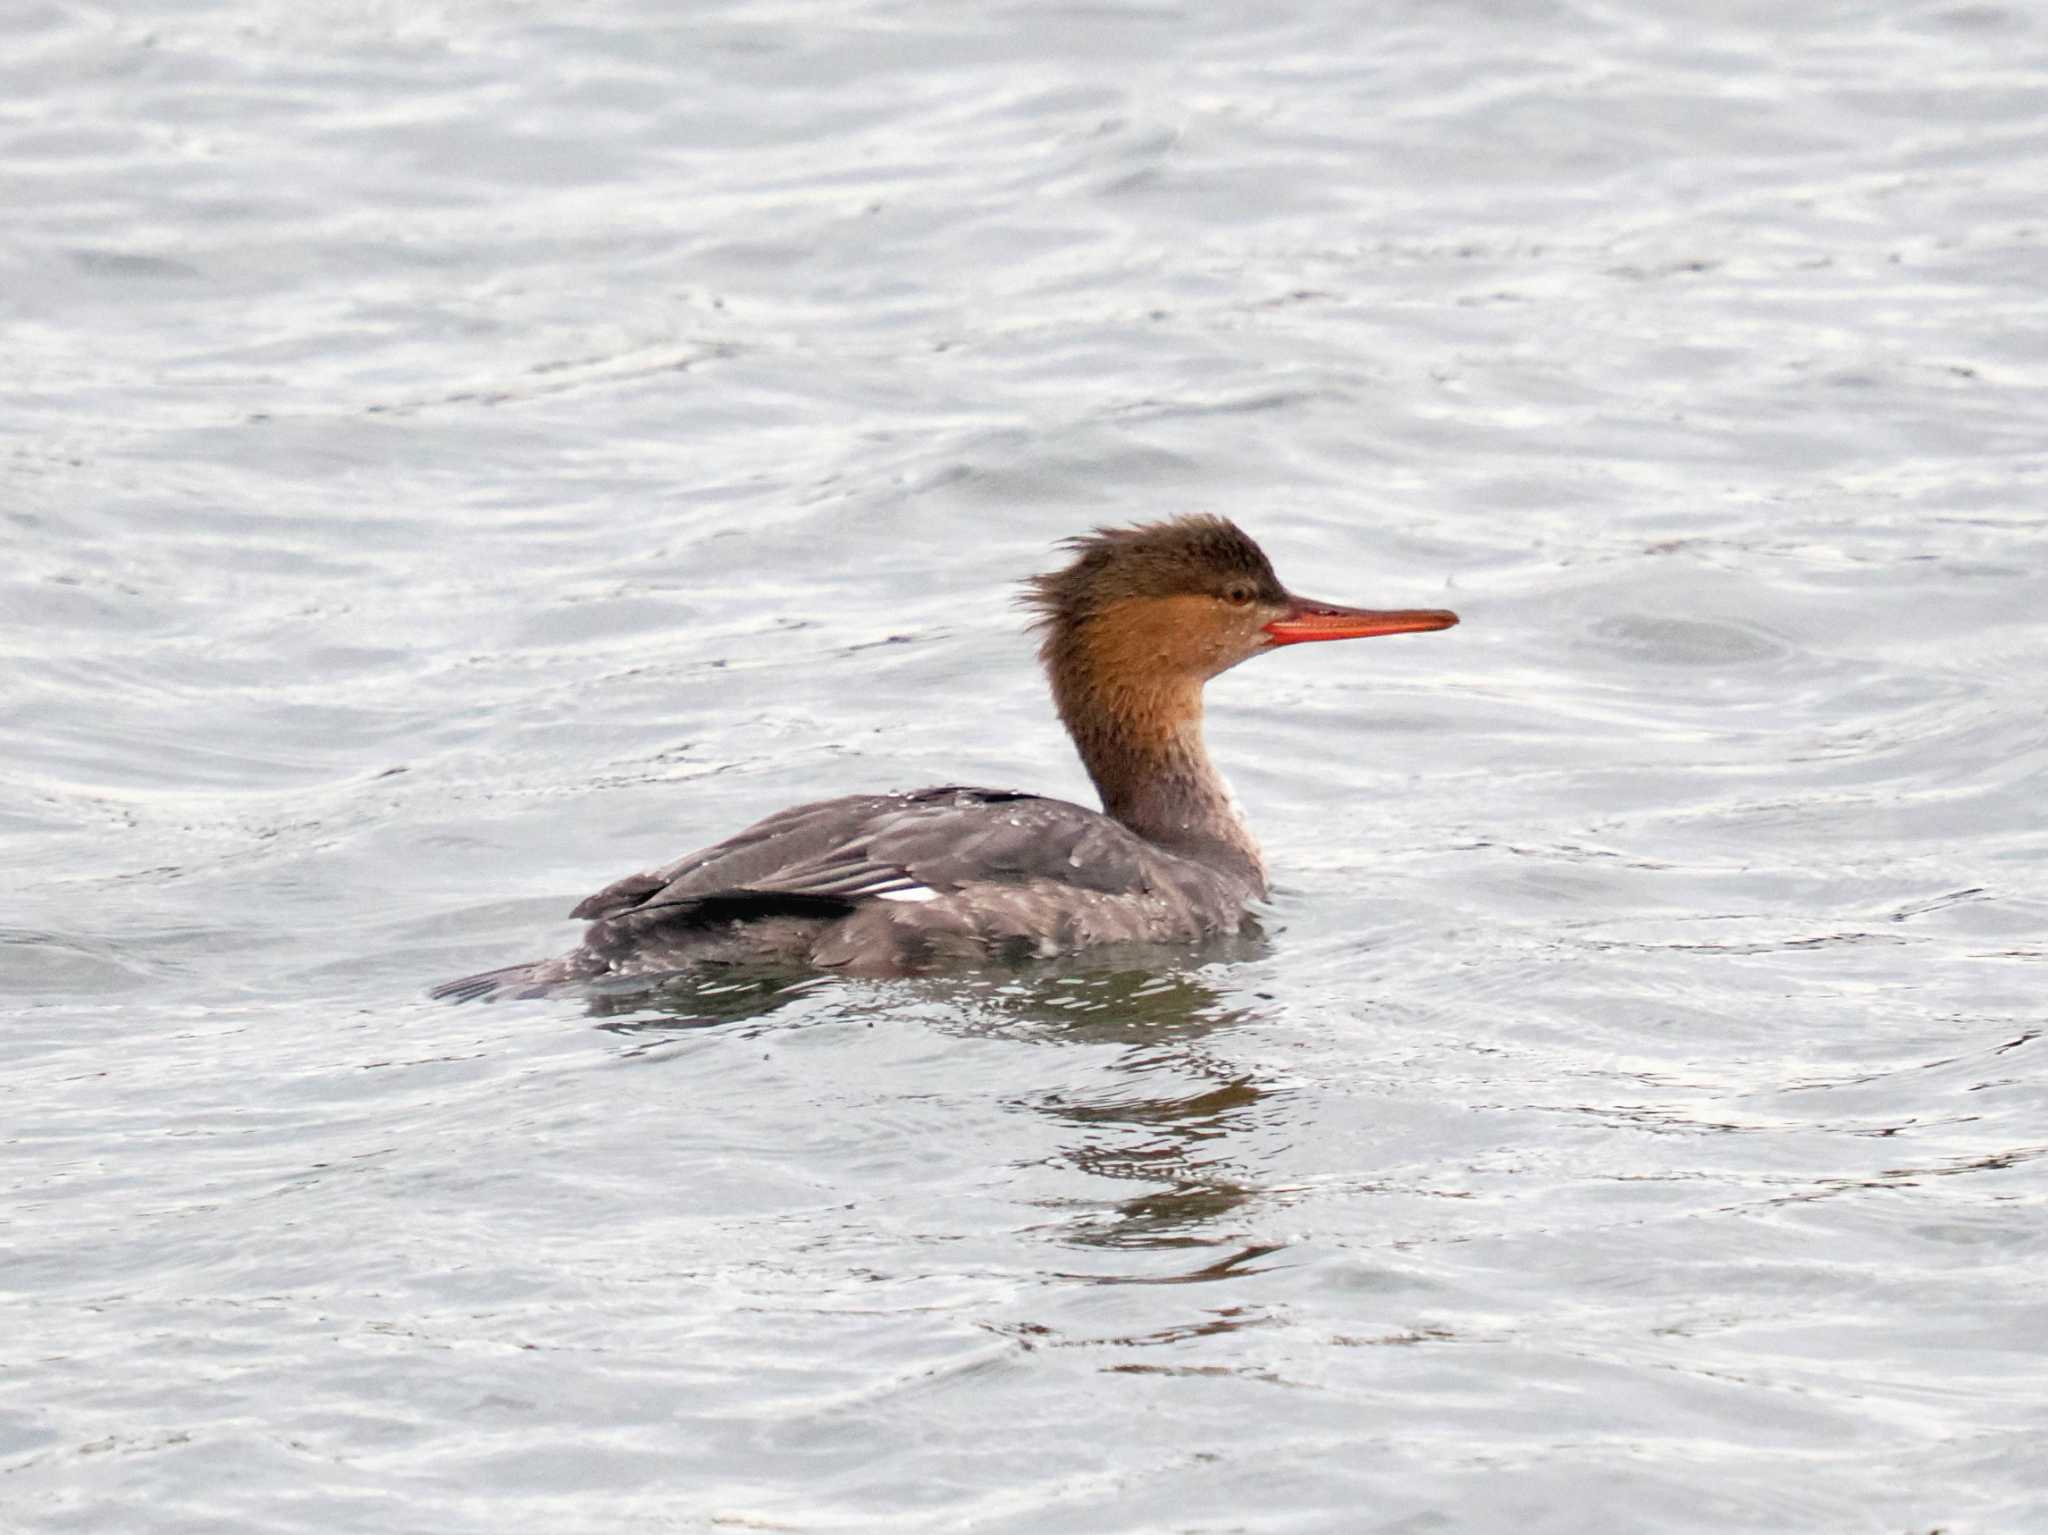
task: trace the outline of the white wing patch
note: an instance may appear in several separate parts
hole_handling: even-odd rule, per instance
[[[875,898],[888,901],[918,903],[936,899],[940,892],[919,884],[906,888],[874,891]]]

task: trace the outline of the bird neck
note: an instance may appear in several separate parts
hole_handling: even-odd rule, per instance
[[[1070,658],[1064,667],[1057,656],[1048,657],[1055,704],[1109,816],[1149,842],[1246,879],[1259,895],[1266,891],[1266,875],[1260,851],[1225,780],[1209,758],[1202,733],[1203,705],[1201,680],[1184,677],[1113,679]]]

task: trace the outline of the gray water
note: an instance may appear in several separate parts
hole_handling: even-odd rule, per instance
[[[2048,1529],[2047,1052],[2048,16],[2024,4],[1128,4],[28,4],[0,15],[0,646],[0,1102],[0,1528],[37,1532],[1288,1531],[2022,1535]],[[1332,599],[1461,609],[1454,632],[1283,652],[1211,687],[1211,732],[1280,882],[1260,945],[925,983],[824,985],[606,1014],[573,997],[457,1009],[424,1000],[435,980],[568,947],[576,898],[801,798],[959,780],[1084,796],[1008,594],[1076,530],[1199,508],[1238,517],[1296,586]]]

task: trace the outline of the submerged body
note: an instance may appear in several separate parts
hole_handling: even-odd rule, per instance
[[[1129,942],[1189,942],[1239,931],[1248,904],[1266,894],[1266,873],[1256,844],[1202,744],[1201,687],[1209,678],[1263,651],[1296,642],[1442,629],[1458,621],[1446,610],[1369,611],[1289,595],[1254,542],[1223,518],[1195,517],[1076,538],[1072,564],[1030,582],[1026,599],[1040,611],[1043,656],[1057,709],[1103,800],[1103,812],[1023,792],[956,786],[827,800],[788,809],[661,869],[626,877],[583,901],[571,915],[592,921],[582,945],[564,956],[465,978],[434,989],[435,996],[464,999],[611,977],[657,977],[707,966],[745,963],[889,976]]]

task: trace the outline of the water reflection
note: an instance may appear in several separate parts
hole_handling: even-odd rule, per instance
[[[620,1054],[625,1060],[649,1056],[684,1036],[713,1027],[762,1022],[784,1008],[836,984],[835,977],[736,967],[707,975],[680,975],[651,985],[642,977],[607,986],[600,983],[586,989],[586,1010],[598,1029],[621,1037],[628,1044]]]
[[[1276,1085],[1216,1048],[1220,1037],[1258,1017],[1257,1007],[1229,1001],[1205,971],[1110,970],[1019,979],[984,1001],[978,1021],[984,1028],[991,1013],[1006,1030],[1026,1029],[1051,1042],[1122,1046],[1093,1083],[1063,1086],[1014,1098],[1014,1106],[1047,1117],[1061,1128],[1061,1161],[1092,1183],[1107,1180],[1134,1188],[1121,1198],[1063,1200],[1052,1206],[1067,1213],[1052,1231],[1063,1242],[1094,1251],[1211,1250],[1243,1239],[1229,1218],[1262,1191],[1242,1152],[1259,1122],[1270,1117]],[[1180,1274],[1086,1275],[1105,1282],[1177,1282],[1222,1277],[1274,1249],[1249,1246]]]
[[[1088,1188],[1123,1185],[1129,1193],[1039,1199],[1060,1218],[1036,1229],[1075,1255],[1047,1277],[1092,1286],[1201,1286],[1260,1274],[1282,1244],[1249,1239],[1243,1214],[1265,1187],[1253,1168],[1253,1148],[1284,1090],[1230,1052],[1228,1036],[1261,1017],[1260,998],[1233,1001],[1216,983],[1230,971],[1198,968],[1179,971],[1110,969],[1018,979],[984,1000],[971,1026],[983,1032],[993,1027],[1054,1043],[1116,1047],[1093,1075],[1067,1073],[1059,1086],[1012,1097],[1010,1104],[1058,1126],[1056,1161]],[[999,1327],[1028,1348],[1169,1348],[1262,1326],[1276,1319],[1260,1306],[1213,1303],[1222,1297],[1204,1290],[1186,1296],[1197,1309],[1181,1320],[1133,1332],[1109,1333],[1036,1320]],[[1102,1367],[1124,1373],[1262,1374],[1256,1365],[1119,1362]]]
[[[1060,1196],[1036,1201],[1061,1217],[1042,1230],[1062,1243],[1095,1253],[1200,1250],[1203,1262],[1181,1272],[1097,1273],[1081,1276],[1102,1283],[1182,1283],[1233,1277],[1276,1249],[1247,1241],[1231,1218],[1264,1190],[1245,1157],[1255,1129],[1272,1119],[1278,1086],[1219,1048],[1220,1039],[1260,1016],[1259,1000],[1225,995],[1222,964],[1258,957],[1267,945],[1255,932],[1182,956],[1178,968],[1159,969],[1157,951],[1092,953],[1081,966],[1068,961],[882,984],[875,991],[841,995],[842,1004],[863,1009],[915,1000],[924,1025],[961,1037],[1026,1039],[1041,1044],[1095,1047],[1098,1057],[1087,1072],[1058,1072],[1058,1085],[1012,1096],[1009,1107],[1045,1117],[1059,1128],[1057,1161],[1093,1189],[1106,1182],[1130,1191],[1109,1197]],[[730,972],[588,996],[597,1027],[626,1039],[625,1058],[649,1057],[680,1038],[714,1026],[786,1027],[774,1014],[839,983],[835,978]]]

